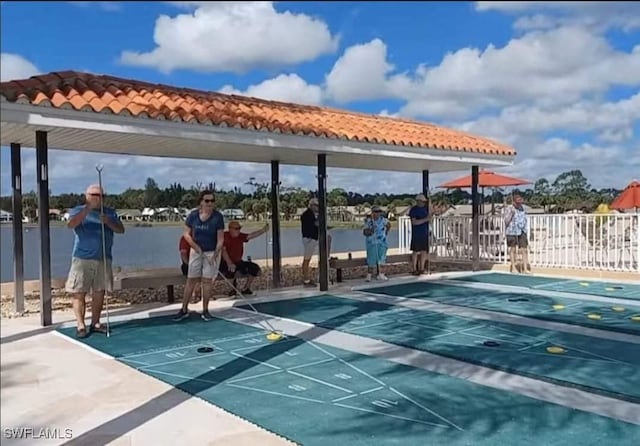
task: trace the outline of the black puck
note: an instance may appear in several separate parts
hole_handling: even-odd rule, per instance
[[[213,352],[213,348],[211,347],[201,347],[197,349],[198,354],[199,353],[208,353]]]
[[[484,340],[483,345],[490,347],[496,347],[500,345],[501,344],[495,341],[485,341]]]
[[[527,298],[509,298],[508,301],[511,302],[525,302],[530,300]]]

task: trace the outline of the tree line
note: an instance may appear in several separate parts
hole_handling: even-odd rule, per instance
[[[257,183],[253,177],[246,182],[249,191],[244,191],[238,187],[228,190],[218,189],[215,183],[197,183],[187,188],[178,182],[161,189],[153,178],[148,178],[143,189],[130,188],[119,194],[105,195],[105,204],[118,209],[136,209],[169,207],[189,209],[195,207],[199,191],[204,189],[215,190],[217,209],[240,209],[248,216],[263,217],[270,208],[270,183]],[[525,202],[531,206],[542,207],[551,212],[569,209],[581,209],[592,212],[600,203],[609,203],[622,191],[612,188],[594,190],[580,170],[571,170],[560,174],[552,181],[542,178],[537,180],[532,187],[512,190],[523,196]],[[340,208],[350,206],[361,212],[372,205],[386,206],[389,211],[413,204],[416,192],[400,194],[363,194],[338,188],[327,192],[327,206]],[[299,188],[281,186],[279,200],[280,211],[284,214],[285,219],[291,219],[296,215],[297,209],[306,207],[309,199],[317,192]],[[451,190],[439,190],[431,195],[431,201],[438,208],[444,209],[451,205],[468,204],[471,199],[470,189],[455,189]],[[66,193],[50,196],[50,208],[64,210],[82,203],[84,198],[83,194]],[[30,218],[36,218],[37,196],[33,190],[23,195],[23,214]],[[502,203],[512,192],[498,189],[485,189],[484,202]],[[0,208],[11,213],[12,205],[10,196],[0,197]]]

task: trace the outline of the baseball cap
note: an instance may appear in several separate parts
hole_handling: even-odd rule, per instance
[[[426,202],[427,200],[424,194],[418,194],[415,199],[418,201]]]

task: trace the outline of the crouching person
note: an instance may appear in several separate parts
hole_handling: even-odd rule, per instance
[[[259,276],[261,272],[259,265],[250,261],[243,260],[244,248],[244,244],[266,233],[269,228],[268,224],[256,231],[249,233],[241,232],[242,227],[239,221],[231,221],[228,226],[228,230],[224,234],[224,241],[220,271],[226,277],[233,280],[233,287],[238,289],[237,282],[237,277],[246,277],[246,282],[241,292],[244,296],[253,294],[251,288],[255,278]],[[235,290],[231,290],[228,295],[232,296],[235,295]]]

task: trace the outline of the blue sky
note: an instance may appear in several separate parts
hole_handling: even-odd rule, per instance
[[[117,2],[1,2],[2,81],[41,73],[70,69],[183,86],[418,119],[468,131],[512,145],[519,153],[515,165],[501,171],[534,180],[544,176],[552,181],[561,171],[581,169],[594,187],[623,187],[640,173],[640,4],[619,2],[425,2],[162,2],[151,3]],[[98,161],[105,165],[105,187],[116,193],[128,187],[141,187],[149,175],[162,186],[178,181],[187,184],[213,181],[224,187],[240,186],[251,177],[268,182],[268,165],[133,158],[123,167],[118,157],[74,152],[50,152],[50,185],[53,193],[80,191],[96,178],[91,172]],[[361,192],[412,192],[420,188],[420,175],[367,173],[354,177],[354,171],[330,168],[328,185]],[[315,188],[314,168],[282,166],[282,174],[285,185]],[[35,188],[35,157],[32,149],[23,150],[24,189]],[[9,149],[2,147],[0,193],[10,194]],[[433,185],[468,172],[434,175]]]

